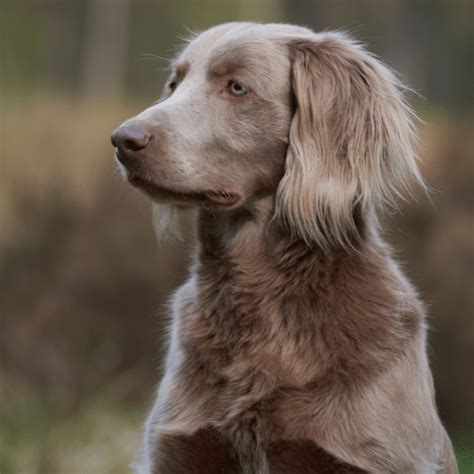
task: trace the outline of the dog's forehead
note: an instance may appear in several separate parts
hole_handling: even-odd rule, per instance
[[[228,23],[210,29],[193,38],[175,60],[175,64],[185,64],[190,66],[194,69],[206,69],[211,66],[221,63],[245,64],[249,67],[258,63],[260,67],[271,68],[273,63],[279,63],[285,59],[282,54],[283,48],[281,39],[290,31],[294,33],[294,27],[290,28],[285,25],[270,24],[264,25],[249,23]]]
[[[230,25],[220,25],[204,32],[194,38],[182,52],[179,57],[179,61],[192,64],[207,63],[213,59],[217,59],[222,55],[235,53],[244,49],[251,49],[257,53],[259,49],[263,48],[263,43],[268,40],[263,29],[257,29],[251,37],[244,33],[246,28]]]

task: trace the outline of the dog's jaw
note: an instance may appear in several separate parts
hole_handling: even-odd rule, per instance
[[[234,208],[242,201],[241,197],[237,194],[226,191],[215,190],[195,191],[180,191],[158,185],[149,180],[129,172],[128,180],[132,185],[142,191],[154,200],[161,202],[165,202],[175,204],[180,204],[195,205],[207,208]]]

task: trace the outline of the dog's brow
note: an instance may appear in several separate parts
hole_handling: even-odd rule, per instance
[[[171,71],[173,71],[176,75],[178,79],[182,79],[188,72],[190,68],[190,63],[187,61],[183,62],[181,62],[171,63],[170,66]]]
[[[234,73],[239,70],[246,70],[250,69],[251,65],[243,52],[238,50],[231,50],[222,52],[211,59],[208,72],[210,76],[215,76],[219,77]]]
[[[212,65],[209,70],[210,76],[215,77],[220,77],[233,74],[237,71],[240,71],[248,69],[245,64],[246,63],[233,61],[234,62],[221,62],[217,64]]]

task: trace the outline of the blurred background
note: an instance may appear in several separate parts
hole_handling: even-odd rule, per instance
[[[116,125],[158,99],[166,73],[163,58],[170,57],[190,30],[199,30],[227,20],[273,21],[299,23],[317,29],[348,29],[404,76],[410,85],[422,95],[409,98],[424,122],[420,124],[422,170],[433,189],[431,205],[424,195],[404,206],[400,214],[389,217],[386,236],[393,243],[404,268],[418,288],[430,312],[430,352],[441,415],[454,441],[462,472],[473,473],[474,405],[474,328],[473,219],[474,138],[473,127],[474,2],[469,0],[346,0],[200,0],[193,1],[111,0],[0,0],[0,473],[90,474],[125,473],[139,443],[142,424],[151,403],[158,378],[163,339],[162,322],[166,298],[185,275],[189,246],[186,242],[155,243],[148,200],[123,182],[115,170],[109,136]]]

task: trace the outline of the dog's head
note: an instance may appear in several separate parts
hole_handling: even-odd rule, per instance
[[[403,99],[403,87],[392,72],[357,43],[342,33],[314,33],[307,29],[288,25],[240,23],[230,23],[213,28],[193,38],[172,63],[170,76],[161,101],[125,122],[114,132],[112,140],[117,149],[116,157],[129,181],[149,194],[154,200],[180,205],[196,205],[228,210],[251,205],[255,199],[267,195],[275,195],[274,215],[297,235],[326,249],[335,244],[350,247],[357,235],[354,213],[373,213],[403,192],[413,177],[422,182],[417,170],[413,148],[415,137],[411,111]]]

